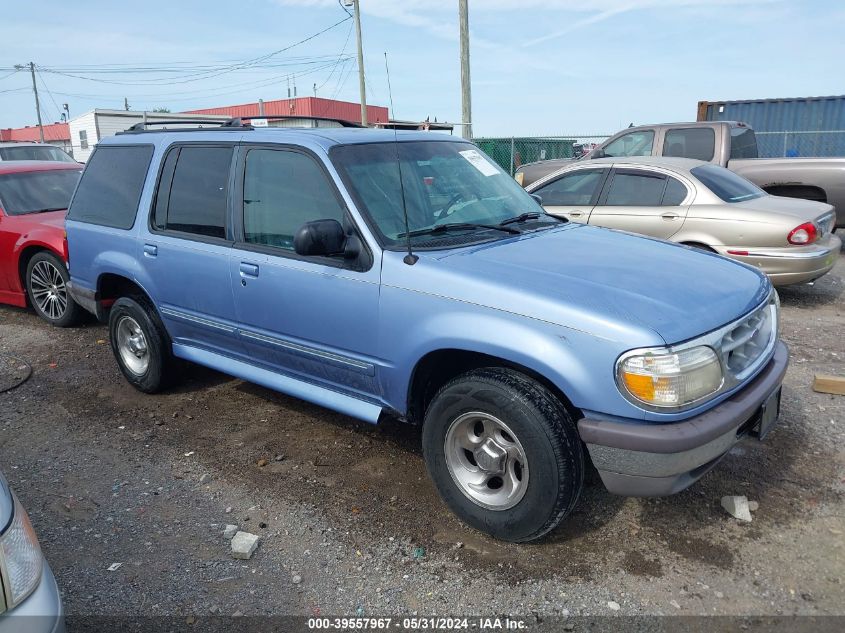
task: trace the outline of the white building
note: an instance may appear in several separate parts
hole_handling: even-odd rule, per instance
[[[169,125],[165,127],[196,127],[190,122],[198,120],[224,121],[228,119],[228,115],[221,115],[147,112],[119,110],[95,109],[69,121],[70,142],[73,148],[73,156],[77,161],[86,162],[97,143],[104,138],[128,129],[133,125],[145,121],[149,123],[169,121],[180,121],[185,120],[185,124]]]

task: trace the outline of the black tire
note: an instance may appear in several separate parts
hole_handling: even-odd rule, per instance
[[[574,421],[560,400],[541,384],[516,371],[502,368],[483,368],[458,376],[438,391],[427,410],[422,433],[423,452],[428,470],[443,500],[458,517],[473,527],[498,539],[514,542],[525,542],[538,539],[555,529],[574,507],[582,490],[585,466],[583,449]],[[449,427],[468,413],[477,411],[491,415],[506,423],[523,448],[529,473],[522,497],[516,504],[506,509],[489,509],[473,501],[454,480],[447,465],[446,444]]]
[[[145,393],[156,393],[169,386],[173,383],[176,361],[172,354],[172,345],[170,339],[153,306],[146,297],[121,297],[112,305],[109,316],[109,331],[111,348],[123,375],[134,387]],[[135,371],[129,366],[121,353],[118,330],[122,325],[136,323],[143,336],[147,358],[146,367],[141,371]]]
[[[82,308],[74,302],[67,290],[69,276],[65,263],[58,257],[49,251],[41,251],[33,256],[28,263],[25,274],[25,287],[31,306],[39,317],[56,327],[69,327],[79,322],[82,316]],[[60,283],[50,283],[58,280]],[[44,293],[49,293],[51,299]]]

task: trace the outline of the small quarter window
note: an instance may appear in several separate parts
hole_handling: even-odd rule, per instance
[[[670,177],[668,181],[662,202],[663,206],[678,206],[683,202],[686,197],[688,192],[686,187],[678,180]]]

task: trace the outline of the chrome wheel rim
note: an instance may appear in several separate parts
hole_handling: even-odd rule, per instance
[[[144,375],[148,369],[150,357],[145,335],[136,320],[128,316],[122,316],[118,322],[115,331],[118,352],[124,365],[129,371],[138,376]]]
[[[502,511],[513,507],[522,499],[528,487],[529,469],[525,452],[516,434],[501,420],[484,412],[469,412],[458,417],[450,425],[447,431],[444,445],[446,465],[453,480],[464,495],[477,505],[491,510]]]
[[[30,288],[32,295],[31,299],[41,314],[52,320],[60,320],[68,308],[68,297],[66,285],[61,272],[54,264],[45,260],[35,262],[30,275]]]

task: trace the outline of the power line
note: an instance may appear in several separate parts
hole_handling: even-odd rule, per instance
[[[91,77],[87,77],[82,74],[68,73],[49,67],[41,67],[41,71],[57,74],[88,81],[127,86],[138,85],[145,85],[152,82],[158,85],[175,85],[188,83],[216,77],[236,71],[254,67],[280,54],[314,39],[351,19],[347,16],[343,19],[322,30],[285,47],[264,55],[232,64],[186,74],[178,80],[170,81],[163,81],[159,78],[135,82],[117,81]]]
[[[58,105],[52,94],[47,86],[39,69],[36,66],[36,72],[37,76],[48,95],[55,108],[57,114],[57,118],[53,120],[59,122],[61,118],[61,110]]]

